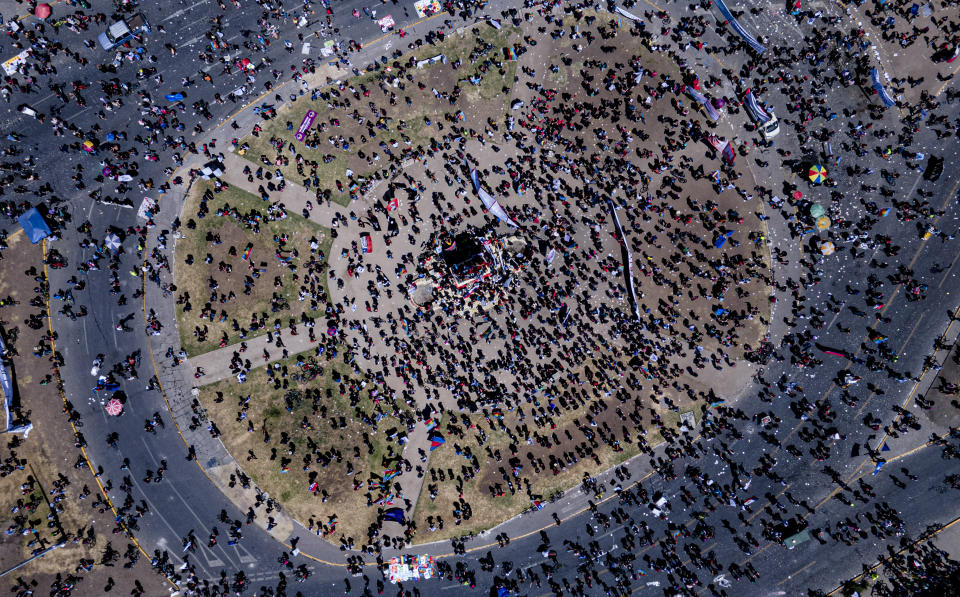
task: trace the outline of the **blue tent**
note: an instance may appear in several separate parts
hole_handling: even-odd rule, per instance
[[[385,511],[383,517],[384,519],[396,522],[400,524],[403,524],[405,520],[404,517],[404,510],[398,507],[394,507],[396,508],[391,508]]]
[[[36,208],[32,208],[18,218],[18,221],[32,243],[35,244],[51,234],[51,230],[41,214]]]

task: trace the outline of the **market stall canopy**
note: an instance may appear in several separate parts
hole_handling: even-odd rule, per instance
[[[34,245],[43,239],[52,234],[51,230],[40,212],[35,208],[31,208],[17,219],[29,239]]]

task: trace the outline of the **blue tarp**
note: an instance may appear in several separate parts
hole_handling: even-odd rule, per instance
[[[36,208],[32,208],[18,218],[18,221],[32,243],[35,244],[51,234],[51,230],[40,213]]]
[[[396,522],[403,525],[405,518],[403,509],[396,507],[395,508],[391,508],[385,511],[383,517],[384,519]]]
[[[880,80],[877,69],[871,69],[870,74],[873,81],[873,87],[881,98],[881,100],[886,107],[892,107],[896,105],[895,101],[888,93]]]
[[[9,409],[13,400],[14,396],[13,376],[11,371],[7,366],[6,362],[0,362],[0,389],[3,393],[3,402],[4,420],[3,424],[6,429],[10,425],[10,420]],[[0,352],[5,352],[6,348],[2,338],[0,338]]]
[[[731,231],[729,231],[724,234],[719,236],[718,238],[714,240],[714,246],[719,249],[723,247],[727,240],[734,233]]]
[[[723,0],[714,0],[714,3],[728,22],[731,28],[756,52],[760,54],[766,51],[766,47],[761,44],[741,26],[724,3]]]

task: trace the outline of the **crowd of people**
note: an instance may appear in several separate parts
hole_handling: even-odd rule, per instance
[[[237,347],[230,371],[241,387],[252,370],[288,352],[284,344],[303,325],[321,362],[340,358],[374,389],[408,431],[435,418],[459,464],[433,461],[423,450],[396,460],[407,475],[415,471],[431,498],[452,486],[449,520],[462,527],[480,505],[464,499],[465,483],[484,484],[490,499],[522,493],[534,508],[544,504],[536,482],[570,469],[598,471],[629,446],[645,453],[644,462],[664,480],[684,479],[680,497],[695,522],[678,525],[666,505],[650,523],[639,516],[655,499],[620,466],[606,482],[585,472],[580,488],[593,498],[584,524],[591,539],[554,542],[541,530],[542,565],[524,568],[486,552],[475,571],[467,561],[439,562],[440,576],[472,586],[485,581],[519,594],[541,587],[562,594],[628,594],[649,575],[662,574],[673,593],[695,595],[703,586],[725,595],[723,575],[755,583],[758,569],[698,545],[724,531],[747,558],[768,541],[782,544],[804,528],[820,543],[905,539],[904,521],[863,478],[848,482],[832,465],[820,464],[843,504],[871,506],[813,527],[810,496],[774,495],[785,483],[772,456],[740,458],[730,448],[747,422],[762,427],[761,438],[798,460],[830,460],[845,417],[857,409],[860,377],[836,371],[840,403],[806,397],[795,381],[756,376],[759,403],[729,405],[695,377],[735,375],[735,362],[744,352],[760,364],[771,358],[825,374],[816,343],[833,314],[848,310],[874,327],[892,323],[882,310],[894,286],[923,301],[923,275],[896,261],[900,246],[874,230],[888,204],[902,223],[930,222],[941,214],[923,184],[908,197],[896,197],[896,177],[922,166],[915,145],[923,127],[943,139],[959,135],[960,121],[925,91],[896,120],[877,105],[833,112],[830,90],[845,85],[824,64],[848,64],[857,82],[868,87],[872,57],[861,30],[839,17],[805,12],[804,44],[755,56],[719,22],[714,30],[730,43],[717,51],[702,42],[710,20],[646,11],[638,21],[620,21],[586,6],[549,2],[503,11],[496,18],[528,32],[512,48],[517,56],[536,53],[537,31],[570,48],[518,69],[524,103],[509,114],[478,123],[458,109],[469,102],[460,86],[505,74],[503,61],[475,31],[472,61],[485,67],[447,89],[418,90],[437,106],[435,135],[419,147],[401,135],[380,141],[367,164],[380,167],[371,179],[349,174],[332,189],[318,188],[315,169],[297,158],[303,186],[336,215],[329,224],[336,234],[380,228],[379,217],[399,233],[384,252],[397,268],[388,272],[354,240],[338,257],[271,239],[279,260],[297,251],[290,263],[300,300],[311,305],[298,320],[283,317],[284,304],[211,338],[202,324],[192,330],[199,341]],[[842,193],[831,194],[832,240],[855,251],[880,250],[892,261],[872,260],[876,273],[815,306],[804,296],[827,276],[817,249],[794,257],[803,273],[775,279],[763,250],[769,241],[760,221],[778,213],[798,239],[807,232],[791,182],[780,189],[758,180],[742,165],[705,159],[701,148],[714,127],[684,95],[689,86],[705,89],[734,113],[746,89],[785,100],[782,121],[803,148],[832,141],[862,185],[861,209],[841,211]],[[133,96],[144,112],[137,131],[82,128],[53,111],[46,119],[65,153],[81,153],[94,143],[102,162],[90,199],[119,204],[132,190],[168,192],[184,178],[156,185],[141,160],[170,160],[166,175],[185,162],[182,153],[215,155],[216,141],[188,141],[187,128],[201,135],[214,112],[204,103],[164,105],[118,78],[101,81],[101,121]],[[330,123],[307,142],[332,156],[351,152],[352,137],[332,133],[340,121],[383,122],[399,98],[391,81],[423,77],[410,63],[376,62],[374,89],[333,85],[311,91],[304,77],[315,65],[293,66],[291,78],[328,104]],[[530,248],[513,256],[513,265],[462,292],[437,257],[459,233],[496,244],[505,225],[467,202],[479,189],[503,198],[507,215]],[[166,238],[148,248],[150,222],[117,230],[144,259],[130,270],[209,322],[233,319],[216,278],[236,276],[226,260],[210,278],[208,298],[177,293]],[[78,270],[66,288],[52,289],[38,270],[36,295],[60,301],[59,316],[82,317],[86,273],[106,268],[119,307],[122,254],[105,249],[95,222],[81,222],[77,237],[87,256],[77,264],[51,252],[47,263]],[[362,541],[336,533],[336,517],[309,526],[384,565],[384,551],[409,545],[417,533],[444,529],[444,516],[430,516],[425,530],[410,519],[397,531],[381,516]],[[196,212],[172,223],[171,233],[190,234],[198,218],[228,218],[251,231],[286,214],[283,177],[259,187],[264,211],[209,210],[215,192],[204,194]],[[36,49],[17,76],[8,76],[3,95],[35,92],[62,51],[83,66],[87,59],[49,38],[42,23],[11,37]],[[207,580],[158,549],[151,564],[186,590],[213,596],[253,588],[242,571]],[[381,177],[415,199],[394,214],[380,203],[334,210],[330,197]],[[955,575],[955,566],[933,547],[912,547],[908,561],[897,553],[889,559],[893,595],[929,581],[901,574],[904,561],[937,577]],[[99,476],[120,475],[116,532],[135,534],[148,508],[134,496],[129,460],[117,471],[93,471]],[[920,376],[903,368],[879,331],[856,364],[904,383]],[[19,197],[43,180],[34,162],[12,138],[1,166]],[[208,532],[207,547],[218,545],[221,524],[233,544],[263,508],[268,517],[277,505],[261,494],[242,519],[223,512]],[[755,339],[777,297],[792,301],[780,349]],[[260,32],[245,31],[247,49],[265,49],[276,27],[298,19],[264,1]],[[699,75],[685,51],[741,55],[747,62],[718,76]],[[894,437],[921,428],[918,416],[902,408],[889,421],[867,416],[865,425]],[[661,414],[685,405],[702,416],[700,441],[667,425]],[[101,386],[138,378],[137,352],[106,363]],[[788,440],[768,402],[788,400],[801,430]],[[420,277],[437,277],[436,305],[422,307],[412,300]],[[216,19],[209,30],[214,50],[199,57],[208,65],[231,50]],[[755,514],[741,487],[765,476],[771,489]],[[49,187],[35,190],[51,205],[54,228],[65,229],[71,217]],[[242,342],[264,332],[280,353],[248,357]],[[399,480],[384,479],[366,495],[369,508],[402,489]],[[933,18],[934,47],[957,42],[956,25]],[[352,557],[349,569],[362,577],[364,595],[386,588]],[[315,447],[309,457],[353,471],[350,458]],[[285,552],[278,559],[281,570],[304,582],[311,573]],[[71,92],[54,84],[58,97],[84,106],[87,81],[77,80]],[[621,552],[605,551],[596,537],[619,525]],[[289,161],[287,143],[275,138],[268,171]],[[764,168],[757,140],[739,146],[740,156]],[[728,481],[712,478],[703,459],[717,459],[732,473]],[[946,459],[956,458],[957,431],[937,438]],[[577,81],[566,89],[545,75],[568,68]],[[31,203],[20,199],[2,204],[7,216],[20,215]],[[61,364],[49,337],[33,351]],[[257,593],[287,595],[286,575]],[[654,71],[645,64],[657,52],[676,64]],[[927,31],[887,36],[906,48]],[[149,311],[144,332],[154,335],[166,324]],[[125,59],[150,64],[161,60],[132,48]],[[889,159],[882,173],[863,165],[874,155]],[[195,551],[201,540],[192,532],[183,538],[183,553]],[[783,148],[776,159],[788,168],[803,165]],[[75,168],[74,191],[86,190],[88,173]],[[58,579],[53,594],[69,594],[76,582]],[[419,163],[426,181],[403,170],[409,159]],[[143,470],[145,485],[165,478],[162,470]],[[659,452],[646,439],[655,428],[666,444]],[[284,74],[276,68],[262,85],[269,92]],[[98,563],[111,566],[121,555],[110,547]],[[504,454],[488,439],[496,433],[509,439]],[[740,522],[714,522],[730,506]],[[286,388],[285,373],[270,369],[275,387]],[[249,487],[251,479],[239,469],[230,482]],[[164,420],[158,412],[143,427],[156,432]],[[864,450],[880,465],[884,456],[867,442]],[[272,283],[255,272],[244,287]],[[180,363],[186,355],[172,346],[166,357]],[[366,288],[365,310],[358,309],[357,287]],[[905,468],[895,480],[901,486],[915,477]],[[645,51],[617,50],[616,44],[644,45]],[[627,222],[628,234],[617,234],[613,220]],[[125,317],[114,323],[119,334],[130,330]],[[900,9],[900,3],[884,3],[876,13]],[[786,267],[792,250],[773,254]],[[430,33],[426,43],[442,42],[443,31]],[[72,422],[80,416],[68,401],[65,411]],[[109,77],[118,68],[108,63],[97,67]],[[137,550],[127,549],[127,564],[137,564]],[[615,507],[597,505],[612,491]],[[496,540],[505,549],[511,538],[503,532]],[[558,548],[578,561],[570,568]],[[953,233],[933,230],[946,243]],[[334,333],[314,333],[315,322]],[[453,542],[465,554],[469,540]],[[23,323],[40,325],[44,313]],[[362,421],[375,431],[375,416]]]

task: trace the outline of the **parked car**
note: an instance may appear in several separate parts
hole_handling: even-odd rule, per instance
[[[149,34],[150,30],[149,25],[142,13],[137,13],[126,19],[121,19],[113,23],[107,30],[98,36],[98,40],[103,50],[108,51],[125,44],[134,38],[142,34]]]

